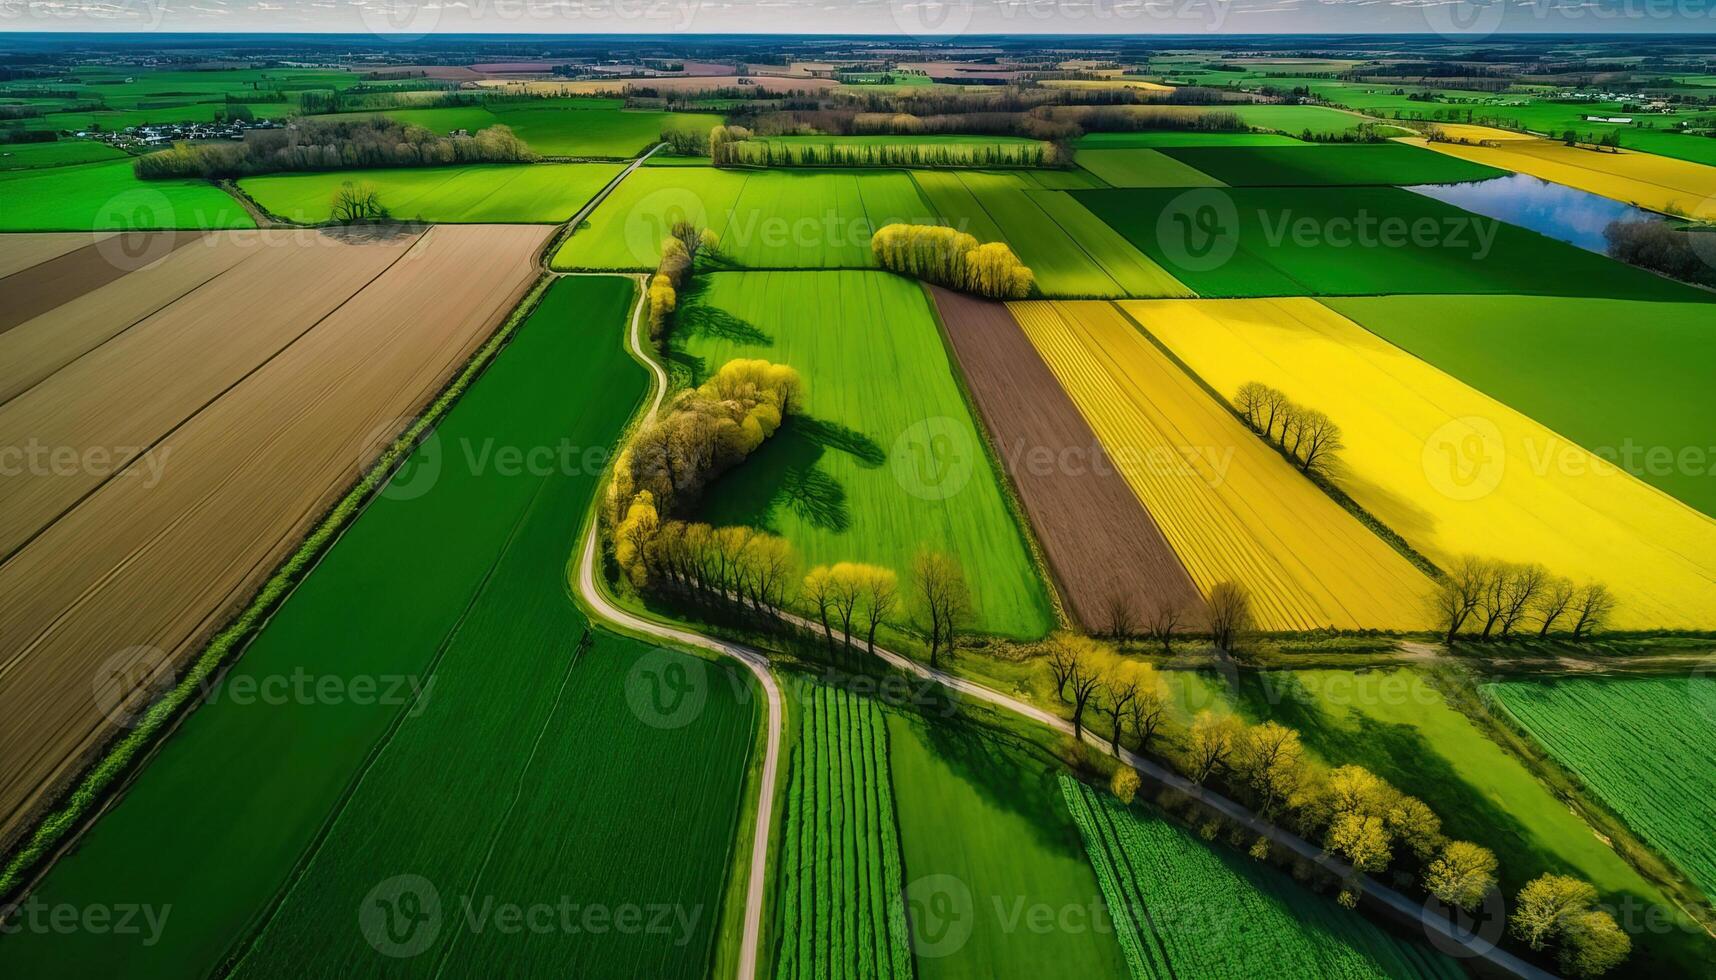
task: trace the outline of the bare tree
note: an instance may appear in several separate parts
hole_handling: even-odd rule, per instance
[[[1432,598],[1432,605],[1438,626],[1444,631],[1446,646],[1453,647],[1459,633],[1478,608],[1492,574],[1492,564],[1475,556],[1467,555],[1458,558],[1439,584]]]
[[[1575,585],[1570,579],[1555,577],[1548,582],[1540,594],[1535,610],[1539,618],[1540,628],[1537,635],[1539,639],[1546,637],[1555,624],[1571,607],[1578,591]]]
[[[1233,581],[1223,581],[1215,584],[1211,589],[1208,599],[1209,624],[1215,646],[1223,652],[1231,653],[1237,639],[1249,629],[1251,624],[1251,615],[1249,594],[1245,587]]]
[[[1145,624],[1145,632],[1148,637],[1161,645],[1164,656],[1172,655],[1172,642],[1176,634],[1191,617],[1185,606],[1175,602],[1164,600],[1154,607]]]
[[[1256,429],[1261,427],[1261,417],[1266,411],[1270,389],[1258,382],[1253,381],[1242,384],[1238,390],[1234,402],[1236,409],[1250,426]]]
[[[1300,460],[1302,472],[1309,472],[1313,467],[1326,466],[1329,460],[1344,447],[1341,428],[1322,411],[1308,410],[1301,413],[1299,426],[1302,437],[1295,447],[1295,452]]]
[[[1058,634],[1049,640],[1047,662],[1057,686],[1057,695],[1063,702],[1067,700],[1067,688],[1076,667],[1078,654],[1074,645],[1076,639],[1067,634]]]
[[[1500,639],[1506,639],[1538,600],[1548,578],[1546,570],[1540,565],[1531,564],[1511,567],[1504,576],[1503,609],[1500,624]]]
[[[1106,606],[1108,634],[1116,643],[1123,643],[1131,639],[1136,633],[1136,618],[1135,611],[1131,598],[1124,593],[1116,592],[1110,598]]]
[[[1148,752],[1150,744],[1163,722],[1170,702],[1166,687],[1153,669],[1146,665],[1139,670],[1137,694],[1128,705],[1128,717],[1135,739],[1136,750],[1141,753]]]
[[[344,180],[334,194],[331,205],[331,216],[334,222],[345,224],[386,220],[389,210],[380,202],[379,193],[370,183],[357,184]]]
[[[1099,684],[1099,710],[1108,716],[1112,726],[1111,749],[1118,756],[1121,741],[1130,706],[1139,694],[1139,679],[1129,664],[1118,662],[1103,675]]]
[[[1264,387],[1259,408],[1263,423],[1262,430],[1265,437],[1276,438],[1273,434],[1277,418],[1282,420],[1284,434],[1286,418],[1291,412],[1291,404],[1284,393],[1271,387]]]
[[[929,628],[931,642],[930,667],[937,668],[939,656],[943,649],[951,656],[956,648],[958,630],[970,609],[969,591],[962,572],[954,558],[938,552],[922,551],[914,558],[913,575],[915,590],[924,622]]]
[[[1615,599],[1603,583],[1590,583],[1579,590],[1573,605],[1575,619],[1572,632],[1573,640],[1578,641],[1587,634],[1602,629],[1615,607]]]
[[[1086,643],[1075,648],[1074,666],[1069,678],[1069,686],[1072,695],[1074,735],[1075,741],[1082,739],[1082,720],[1086,709],[1102,683],[1104,676],[1103,666],[1100,662],[1097,649],[1094,643]]]

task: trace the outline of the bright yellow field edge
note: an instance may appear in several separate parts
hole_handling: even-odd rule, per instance
[[[1244,382],[1259,381],[1284,391],[1296,403],[1325,411],[1342,427],[1346,445],[1331,478],[1354,499],[1442,568],[1465,554],[1544,566],[1555,575],[1605,583],[1618,599],[1612,625],[1624,629],[1705,629],[1716,627],[1716,522],[1519,413],[1381,339],[1314,299],[1292,298],[1247,300],[1123,301],[1119,304],[1213,388],[1229,396]]]
[[[1716,219],[1716,167],[1630,150],[1611,152],[1568,146],[1561,142],[1536,138],[1507,140],[1491,146],[1429,141],[1411,138],[1400,140],[1477,163],[1526,174],[1661,213]]]
[[[1408,630],[1426,627],[1432,582],[1247,429],[1166,356],[1111,303],[1034,301],[1008,304],[1014,317],[1089,423],[1120,472],[1206,595],[1218,581],[1237,581],[1249,590],[1258,627],[1274,631],[1323,628]]]

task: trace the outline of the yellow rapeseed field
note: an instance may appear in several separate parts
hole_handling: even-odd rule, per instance
[[[1106,450],[1205,594],[1218,582],[1231,579],[1248,587],[1259,626],[1272,631],[1326,627],[1408,629],[1426,626],[1425,599],[1433,589],[1429,579],[1324,494],[1199,387],[1108,302],[1040,302],[1009,303],[1014,316],[1088,421]]]
[[[1716,628],[1716,522],[1502,404],[1395,347],[1311,298],[1123,302],[1123,306],[1206,382],[1231,398],[1241,384],[1254,380],[1278,388],[1298,403],[1327,412],[1343,429],[1345,445],[1333,477],[1352,497],[1439,565],[1465,554],[1542,564],[1554,574],[1607,584],[1618,600],[1613,625],[1622,628]]]
[[[1402,140],[1468,160],[1530,175],[1658,212],[1716,219],[1716,167],[1645,153],[1623,150],[1611,152],[1568,146],[1558,141],[1537,138],[1509,140],[1492,147],[1411,139]]]
[[[1474,143],[1485,141],[1532,141],[1541,139],[1530,134],[1473,124],[1436,122],[1431,124],[1445,136],[1453,140],[1462,140]]]

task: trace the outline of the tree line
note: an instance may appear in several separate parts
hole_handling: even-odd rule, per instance
[[[185,178],[236,178],[267,173],[448,165],[474,163],[526,163],[540,158],[505,125],[494,125],[465,138],[441,137],[422,127],[402,124],[381,116],[356,119],[323,118],[295,120],[283,128],[249,130],[240,143],[182,144],[137,158],[134,165],[137,176],[146,179]]]
[[[1510,563],[1467,555],[1458,559],[1445,573],[1433,597],[1433,612],[1446,644],[1452,648],[1462,636],[1479,641],[1504,641],[1523,634],[1543,639],[1559,631],[1577,643],[1605,626],[1617,603],[1605,584],[1598,582],[1576,583],[1570,579],[1552,575],[1542,565]]]
[[[718,238],[712,230],[698,228],[691,222],[677,221],[671,226],[670,233],[663,241],[657,268],[649,281],[646,296],[650,338],[659,345],[665,342],[672,315],[677,309],[679,293],[683,291],[694,273],[697,259],[700,255],[713,257],[719,253]]]
[[[1324,412],[1295,404],[1280,390],[1258,382],[1247,382],[1238,389],[1234,401],[1235,409],[1247,425],[1297,463],[1302,472],[1328,468],[1344,445],[1340,427]]]
[[[1497,887],[1499,863],[1493,852],[1477,843],[1449,838],[1433,808],[1366,768],[1350,764],[1331,767],[1309,758],[1299,732],[1272,720],[1250,725],[1235,714],[1200,711],[1179,734],[1180,746],[1165,745],[1164,734],[1173,728],[1171,695],[1161,672],[1149,662],[1122,656],[1112,647],[1087,636],[1063,632],[1050,637],[1042,656],[1058,699],[1069,708],[1077,744],[1090,716],[1107,722],[1110,748],[1117,754],[1124,745],[1141,755],[1154,754],[1197,785],[1215,785],[1250,806],[1265,822],[1287,827],[1352,866],[1355,876],[1344,883],[1338,900],[1355,907],[1362,891],[1359,876],[1393,870],[1398,878],[1408,878],[1450,909],[1475,912]],[[1526,884],[1519,892],[1510,921],[1513,934],[1536,950],[1555,948],[1563,972],[1583,977],[1600,975],[1627,957],[1632,943],[1607,912],[1596,910],[1596,889],[1577,879],[1548,873]],[[1110,786],[1128,803],[1141,782],[1136,772],[1122,764]],[[1248,852],[1259,860],[1269,857],[1273,842],[1265,835],[1253,841]],[[1200,831],[1213,840],[1222,822],[1210,819]]]
[[[891,224],[874,231],[871,241],[872,251],[882,268],[991,299],[1022,299],[1030,294],[1034,286],[1034,275],[1004,242],[979,244],[974,236],[943,225]]]
[[[1057,168],[1072,166],[1073,154],[1065,145],[1047,142],[978,144],[871,143],[788,143],[753,139],[724,145],[722,158],[716,164],[774,167],[888,167],[995,168]]]
[[[1716,288],[1716,266],[1706,255],[1716,259],[1716,231],[1708,227],[1677,228],[1667,221],[1653,218],[1633,221],[1614,221],[1606,226],[1604,232],[1608,255],[1620,261],[1654,271],[1685,282]]]

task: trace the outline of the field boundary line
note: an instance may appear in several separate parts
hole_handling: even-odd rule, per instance
[[[552,267],[553,258],[570,238],[576,233],[578,227],[619,185],[623,180],[644,164],[646,160],[668,144],[658,142],[623,168],[600,190],[566,220],[558,223],[562,227],[549,240],[538,254],[537,263],[540,270],[546,273],[560,272]],[[626,270],[610,270],[608,274],[623,274]]]
[[[538,276],[496,328],[365,471],[323,513],[293,552],[280,561],[249,600],[205,643],[175,685],[148,707],[136,727],[113,741],[52,803],[42,807],[39,816],[25,823],[4,853],[5,864],[0,866],[0,900],[32,890],[102,815],[119,799],[173,733],[201,702],[199,693],[205,683],[217,682],[247,649],[249,643],[364,512],[421,440],[436,426],[507,345],[544,296],[553,277]]]

